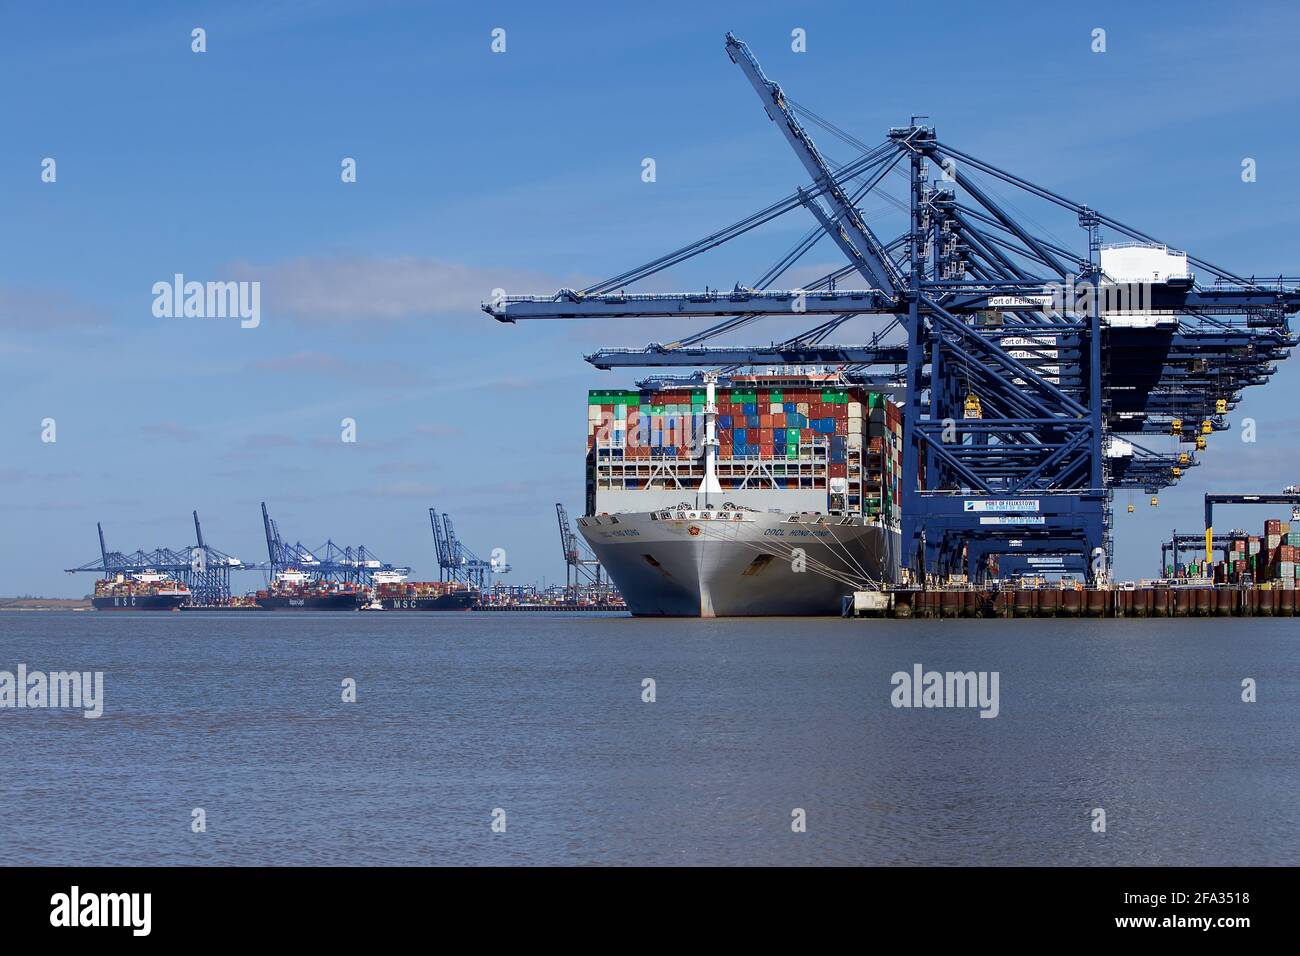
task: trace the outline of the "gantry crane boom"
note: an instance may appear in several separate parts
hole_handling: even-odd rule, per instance
[[[758,94],[768,116],[777,125],[818,188],[822,190],[830,205],[829,214],[822,210],[819,199],[801,194],[801,199],[868,282],[874,287],[892,294],[899,290],[898,270],[849,198],[843,191],[810,137],[792,113],[779,85],[768,79],[745,43],[728,32],[725,42],[728,55],[742,70]]]

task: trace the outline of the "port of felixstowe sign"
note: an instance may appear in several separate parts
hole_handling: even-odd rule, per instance
[[[1045,525],[1045,518],[1033,513],[1039,511],[1040,503],[1038,499],[980,499],[978,500],[964,500],[963,511],[970,513],[994,513],[980,515],[980,525]]]

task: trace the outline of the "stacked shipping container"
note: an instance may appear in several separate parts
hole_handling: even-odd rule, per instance
[[[1181,565],[1170,569],[1175,577],[1213,577],[1217,583],[1234,584],[1242,583],[1248,575],[1254,583],[1275,582],[1285,589],[1295,589],[1299,572],[1297,558],[1300,554],[1300,524],[1269,518],[1265,523],[1262,535],[1241,535],[1232,537],[1225,550],[1224,558],[1210,566],[1203,562]]]
[[[716,392],[719,463],[818,464],[825,469],[778,468],[773,471],[776,488],[830,487],[827,481],[846,486],[851,499],[844,510],[873,515],[896,515],[899,500],[903,435],[901,411],[883,395],[841,383],[828,376],[751,376],[734,379]],[[702,467],[705,430],[703,387],[655,390],[592,390],[588,402],[588,476],[594,484],[596,461],[674,461]],[[719,479],[724,491],[742,486],[744,469],[720,468]],[[631,488],[625,476],[618,488]]]

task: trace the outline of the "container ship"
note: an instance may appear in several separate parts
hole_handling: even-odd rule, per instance
[[[373,577],[372,600],[369,607],[376,610],[421,611],[464,611],[472,609],[479,603],[480,597],[478,590],[457,582],[409,582],[400,573],[378,572]]]
[[[163,611],[176,610],[190,599],[190,591],[186,586],[154,571],[127,575],[119,574],[112,579],[97,581],[91,603],[96,610]]]
[[[297,570],[286,570],[276,574],[269,588],[257,591],[253,599],[259,607],[269,610],[356,610],[365,593],[353,584],[321,581]]]
[[[900,549],[899,500],[903,435],[901,410],[886,396],[846,382],[838,373],[802,373],[705,377],[705,387],[591,391],[588,400],[587,511],[578,528],[635,615],[716,616],[839,614],[842,594],[897,581]]]

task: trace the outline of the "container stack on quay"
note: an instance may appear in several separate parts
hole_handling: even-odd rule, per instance
[[[723,492],[752,488],[754,463],[769,465],[777,488],[794,489],[828,486],[845,497],[843,510],[897,521],[900,493],[902,445],[902,417],[899,408],[883,394],[841,384],[818,387],[805,378],[786,388],[779,376],[749,377],[717,390],[718,478]],[[595,492],[598,482],[614,482],[621,491],[651,490],[665,465],[686,484],[703,476],[705,388],[672,388],[659,390],[592,390],[588,400],[588,513],[596,513]],[[615,463],[644,463],[645,467],[624,467],[611,474],[606,466]]]
[[[1205,561],[1178,565],[1165,569],[1174,580],[1197,577],[1210,578],[1217,584],[1271,583],[1286,590],[1295,590],[1298,568],[1296,559],[1300,552],[1300,522],[1267,519],[1261,535],[1232,534],[1223,559],[1210,564]]]

